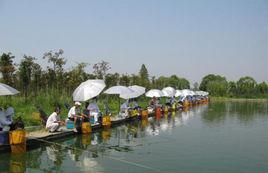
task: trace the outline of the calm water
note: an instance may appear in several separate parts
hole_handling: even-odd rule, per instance
[[[176,173],[181,172],[190,172],[197,173],[204,172],[208,173],[231,172],[237,173],[242,172],[268,172],[268,103],[261,103],[215,102],[208,105],[204,105],[193,108],[185,112],[167,115],[160,120],[150,119],[148,121],[136,122],[108,130],[101,131],[90,135],[85,135],[59,140],[53,145],[44,146],[21,155],[0,154],[0,172],[103,172],[172,172]]]

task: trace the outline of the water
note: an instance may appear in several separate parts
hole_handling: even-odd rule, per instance
[[[59,140],[53,145],[49,144],[20,155],[0,154],[0,162],[1,168],[0,172],[112,172],[174,172],[195,173],[204,172],[208,173],[213,172],[235,172],[233,173],[259,172],[268,173],[268,103],[238,102],[215,102],[208,105],[204,105],[192,108],[186,112],[179,112],[175,114],[170,114],[159,120],[149,119],[149,121],[135,122],[117,127],[109,130],[105,130],[89,135],[82,135]]]

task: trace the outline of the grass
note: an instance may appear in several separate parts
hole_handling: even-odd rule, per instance
[[[49,115],[52,113],[56,105],[60,105],[62,108],[61,118],[63,119],[67,118],[68,110],[69,109],[65,108],[64,103],[68,103],[72,106],[73,102],[71,97],[69,96],[60,95],[52,93],[42,93],[37,96],[38,97],[25,99],[24,97],[20,96],[16,96],[0,97],[0,105],[1,107],[12,106],[15,110],[15,118],[21,116],[26,126],[32,126],[41,125],[41,121],[38,117],[38,113],[37,106],[39,106]],[[107,100],[108,101],[108,105],[112,114],[113,115],[117,115],[117,114],[119,110],[119,97],[117,96],[101,96],[98,101],[98,105],[101,111],[101,112],[105,112],[104,109],[104,104]],[[148,98],[142,97],[138,100],[139,105],[144,108],[146,107],[149,100]],[[85,103],[82,103],[81,109],[83,110]],[[125,100],[121,99],[120,100],[120,104],[122,104]]]

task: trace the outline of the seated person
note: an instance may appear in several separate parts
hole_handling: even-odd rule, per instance
[[[69,110],[68,115],[68,119],[75,122],[74,123],[76,126],[77,120],[78,119],[83,119],[83,117],[80,110],[81,103],[79,102],[75,102],[74,106]],[[73,130],[76,131],[76,129]]]
[[[137,110],[141,108],[138,104],[135,98],[134,100],[133,98],[132,103],[132,107],[133,109],[137,109]]]
[[[85,107],[83,111],[84,118],[84,122],[88,122],[90,117],[90,111],[88,110],[89,102],[86,102],[85,105]]]
[[[126,102],[125,101],[122,105],[121,103],[120,109],[120,113],[126,113],[124,114],[128,115],[128,112],[129,104],[127,99]]]
[[[13,121],[14,112],[14,108],[9,106],[9,107],[6,108],[6,110],[5,112],[3,108],[0,108],[0,131],[4,129],[3,128],[7,129],[8,130],[15,130],[14,124]]]
[[[55,108],[54,112],[48,117],[46,124],[46,129],[50,130],[48,131],[51,132],[55,132],[59,130],[61,124],[65,124],[60,120],[60,108],[56,107],[58,108]]]
[[[149,105],[149,106],[155,108],[157,104],[157,100],[156,97],[154,97],[150,100]]]
[[[92,103],[89,104],[87,108],[89,111],[91,116],[94,116],[94,123],[98,123],[98,119],[99,117],[98,116],[100,112],[99,108],[97,104],[97,100],[98,99],[94,98]]]

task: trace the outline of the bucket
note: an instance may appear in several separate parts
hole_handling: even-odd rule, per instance
[[[172,106],[172,110],[175,111],[176,111],[176,103],[173,103]]]
[[[66,121],[66,128],[69,129],[73,129],[74,127],[74,122],[68,119]]]
[[[107,127],[111,126],[111,120],[110,116],[106,115],[104,117],[103,115],[102,121],[102,125]]]
[[[91,126],[89,122],[83,122],[82,125],[82,133],[85,134],[91,133],[92,129],[91,130]]]
[[[148,110],[142,110],[141,116],[142,114],[142,119],[147,119],[148,117]]]
[[[168,106],[165,106],[164,108],[164,112],[167,113],[168,113],[169,109],[168,110]]]
[[[11,145],[21,144],[25,144],[26,142],[26,131],[24,130],[13,130],[15,131],[10,131],[9,134],[9,141]]]
[[[0,134],[0,145],[8,145],[9,143],[9,132],[1,131]]]

